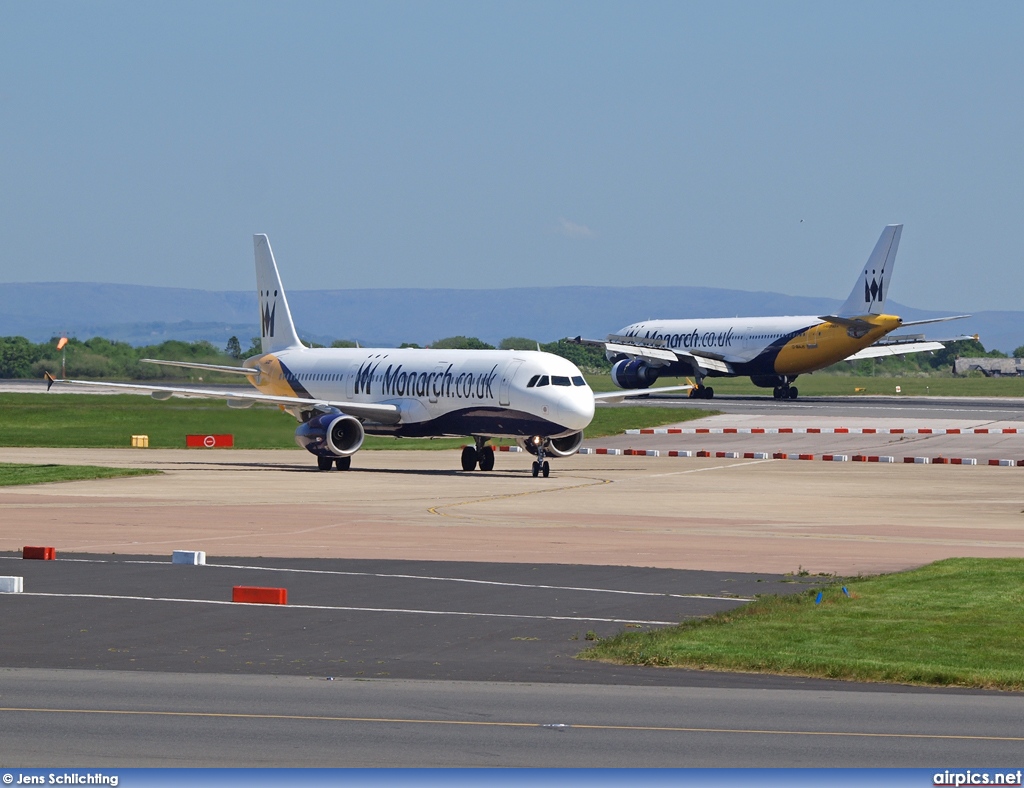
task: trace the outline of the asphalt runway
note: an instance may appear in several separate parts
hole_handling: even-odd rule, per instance
[[[816,579],[755,574],[615,567],[361,560],[220,558],[203,566],[172,565],[168,557],[59,555],[56,561],[24,560],[10,553],[0,556],[0,574],[24,577],[24,593],[0,596],[4,622],[4,667],[122,670],[458,680],[704,685],[711,673],[622,668],[572,658],[587,646],[588,633],[604,638],[624,630],[644,631],[734,608],[758,594],[792,593],[808,588]],[[287,606],[230,604],[233,586],[287,588]]]
[[[8,555],[0,557],[0,571],[23,574],[27,591],[0,597],[5,625],[0,687],[0,761],[9,767],[112,766],[545,766],[554,767],[689,766],[919,766],[1012,763],[1024,741],[1024,696],[989,692],[871,685],[802,678],[607,665],[574,659],[591,629],[600,636],[627,628],[641,630],[735,606],[753,594],[801,592],[816,579],[627,568],[281,559],[185,566],[145,557],[63,556],[54,561],[27,561]],[[232,584],[286,587],[288,606],[246,605],[227,602]]]
[[[457,452],[361,452],[351,473],[318,473],[304,451],[0,449],[0,460],[157,467],[163,475],[0,489],[0,574],[24,575],[26,594],[0,594],[0,762],[14,766],[106,765],[485,766],[965,766],[1017,763],[1024,738],[1024,695],[878,685],[758,675],[613,666],[574,659],[587,638],[709,614],[757,593],[801,590],[795,570],[852,575],[905,568],[952,555],[1024,556],[1022,469],[664,458],[579,456],[556,461],[550,479],[532,479],[527,455],[501,454],[494,473],[457,472]],[[227,601],[235,584],[287,587],[288,606],[243,606]],[[913,417],[961,423],[1013,422],[1013,412],[972,401],[966,414]],[[881,416],[832,415],[850,426],[908,423],[908,411]],[[171,549],[206,550],[209,567],[172,566]],[[17,557],[24,544],[54,545],[58,561],[24,561]],[[828,413],[772,414],[777,423],[822,422]],[[756,410],[707,419],[767,423],[769,417]],[[826,438],[802,435],[801,448]]]
[[[609,686],[564,684],[336,679],[284,676],[40,670],[0,671],[0,758],[6,767],[111,766],[310,766],[585,767],[905,767],[960,768],[996,765],[1018,769],[1024,734],[1024,700],[1017,695],[828,690]]]
[[[667,405],[691,407],[702,410],[716,410],[739,415],[796,416],[812,419],[823,416],[847,419],[906,418],[931,420],[944,419],[960,419],[984,421],[1024,421],[1024,398],[1002,397],[923,397],[868,395],[829,397],[801,397],[797,400],[774,400],[769,392],[767,396],[742,395],[717,395],[711,400],[695,400],[674,395],[657,396],[630,400],[627,404]],[[893,387],[899,379],[892,379]]]

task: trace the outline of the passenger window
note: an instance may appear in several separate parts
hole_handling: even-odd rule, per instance
[[[575,376],[571,379],[574,386],[585,386],[586,384],[584,378],[581,376]]]
[[[545,376],[541,376],[537,384],[537,387],[541,387],[549,385],[549,380],[548,376],[544,375]]]
[[[536,385],[540,377],[539,375],[534,375],[529,381],[526,388],[531,388]]]
[[[556,386],[565,386],[567,387],[571,385],[570,380],[568,376],[552,376],[552,384]]]

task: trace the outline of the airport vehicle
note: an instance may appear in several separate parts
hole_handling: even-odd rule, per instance
[[[262,354],[246,360],[241,367],[145,359],[149,363],[242,375],[258,390],[254,392],[57,379],[47,373],[48,389],[55,384],[111,387],[163,399],[175,396],[226,399],[228,407],[245,408],[258,402],[278,405],[299,420],[295,441],[317,457],[319,470],[348,469],[366,434],[406,437],[471,436],[475,445],[464,447],[460,464],[465,471],[494,469],[494,449],[487,442],[494,437],[512,437],[534,456],[532,475],[548,477],[551,468],[546,456],[567,457],[577,452],[598,400],[621,400],[621,391],[594,395],[577,366],[558,356],[540,351],[334,348],[308,348],[298,338],[268,236],[259,234],[254,237]]]
[[[842,361],[937,350],[944,348],[943,342],[978,338],[971,335],[928,341],[921,335],[889,335],[896,329],[969,317],[964,315],[909,322],[883,312],[903,225],[886,226],[846,302],[835,315],[649,320],[630,325],[600,341],[575,337],[575,342],[603,347],[612,364],[612,383],[623,389],[647,389],[661,376],[688,376],[697,382],[689,396],[711,399],[715,389],[704,384],[705,378],[748,376],[756,386],[773,389],[774,399],[797,399],[798,389],[793,384],[797,377]]]

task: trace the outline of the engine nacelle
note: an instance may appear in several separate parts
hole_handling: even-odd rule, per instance
[[[627,389],[642,389],[650,387],[657,379],[660,373],[659,368],[651,367],[645,360],[638,358],[622,360],[614,364],[611,370],[611,380],[618,388]]]
[[[353,455],[361,446],[366,436],[361,422],[354,417],[341,413],[326,413],[314,417],[297,428],[295,434],[297,444],[315,455],[325,457],[343,457]]]
[[[577,453],[584,439],[583,431],[558,438],[543,438],[536,436],[519,440],[520,445],[530,454],[537,455],[537,445],[543,442],[545,453],[555,457],[568,457]]]
[[[581,431],[560,438],[556,438],[548,440],[547,452],[556,457],[567,457],[576,454],[582,444],[584,437],[583,432]]]

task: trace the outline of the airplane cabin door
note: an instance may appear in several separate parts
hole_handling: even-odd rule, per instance
[[[514,358],[506,367],[503,373],[499,391],[499,404],[507,407],[510,403],[510,391],[511,383],[516,373],[524,361]]]
[[[351,366],[345,377],[346,395],[349,400],[354,399],[355,393],[355,382],[361,363],[362,362],[356,361]]]

